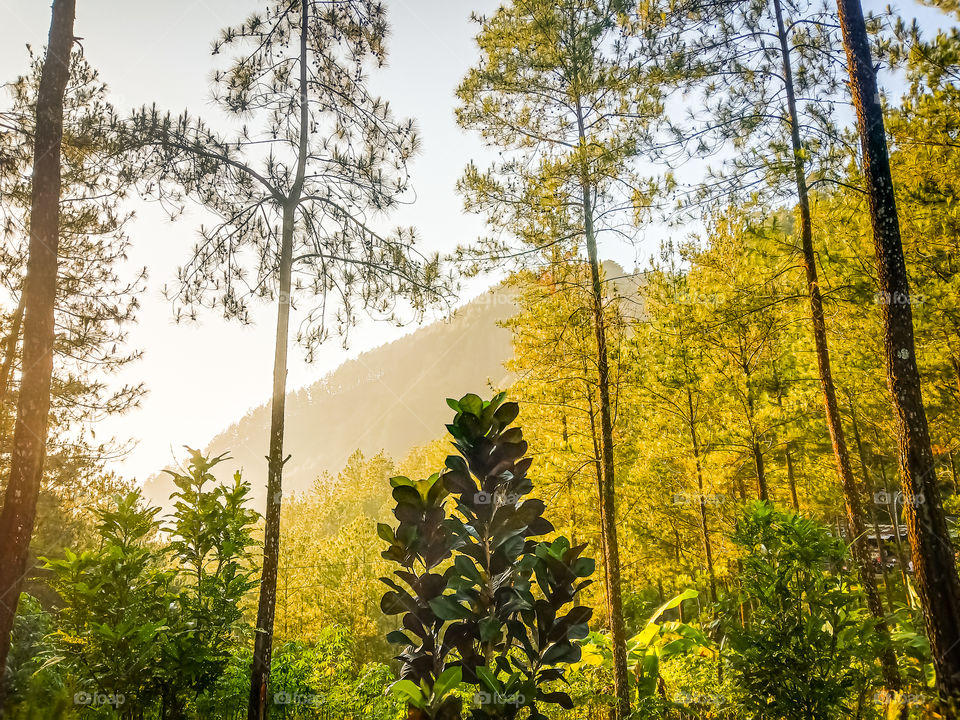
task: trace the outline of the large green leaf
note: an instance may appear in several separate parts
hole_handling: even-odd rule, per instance
[[[422,691],[420,687],[409,679],[403,679],[397,681],[390,686],[389,692],[393,695],[397,697],[419,709],[424,710],[427,704]]]
[[[447,693],[456,688],[462,683],[462,667],[456,666],[448,668],[441,673],[437,678],[433,688],[433,696],[435,701],[445,696]]]
[[[458,404],[461,411],[469,413],[478,417],[481,415],[483,408],[483,402],[481,398],[474,394],[470,393],[461,398]]]
[[[459,603],[451,596],[442,596],[429,601],[429,605],[431,609],[438,618],[448,621],[453,620],[467,619],[472,617],[471,611]]]

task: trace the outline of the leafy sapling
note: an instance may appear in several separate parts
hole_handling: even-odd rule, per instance
[[[455,691],[464,686],[476,688],[468,715],[473,720],[498,720],[518,717],[523,710],[531,720],[545,719],[538,707],[548,703],[573,708],[568,694],[550,689],[550,683],[565,679],[561,665],[579,661],[581,648],[575,641],[586,638],[592,610],[582,605],[569,608],[596,568],[593,559],[580,557],[587,545],[573,546],[562,536],[550,542],[532,539],[553,532],[553,526],[543,515],[546,507],[542,500],[527,497],[535,487],[527,474],[532,463],[520,427],[510,427],[520,411],[516,403],[505,403],[503,392],[487,402],[472,394],[447,402],[457,414],[447,427],[458,453],[447,458],[445,471],[422,481],[393,478],[394,514],[401,523],[396,530],[381,524],[377,531],[391,546],[382,555],[404,567],[394,573],[410,590],[389,578],[381,579],[391,588],[380,605],[387,614],[402,614],[403,629],[388,634],[389,641],[406,646],[398,657],[403,664],[400,680],[392,688],[409,702],[412,717],[436,720],[461,717],[462,699]]]

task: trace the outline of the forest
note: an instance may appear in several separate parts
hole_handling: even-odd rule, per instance
[[[480,220],[476,238],[453,234],[432,245],[402,215],[417,204],[417,158],[426,142],[376,79],[388,67],[392,18],[404,0],[257,0],[254,14],[230,17],[209,50],[209,99],[201,110],[125,105],[79,35],[89,0],[51,0],[44,46],[24,51],[21,71],[7,69],[0,103],[0,717],[21,720],[951,720],[960,718],[960,7],[954,0],[869,8],[857,0],[503,0],[482,9],[450,4],[470,22],[472,64],[450,94],[446,112],[463,135],[483,144],[484,154],[458,160],[457,210]],[[133,413],[152,389],[149,373],[128,382],[151,345],[131,342],[152,288],[148,269],[130,262],[139,242],[136,216],[147,202],[191,236],[192,249],[161,279],[167,322],[268,326],[272,390],[249,448],[182,447],[161,484],[146,485],[116,465],[130,451],[103,423]],[[308,423],[288,374],[301,353],[308,363],[373,324],[416,329],[395,368],[368,368],[341,391],[361,400],[321,406]],[[463,321],[472,287],[493,288],[474,303],[498,303],[502,318]],[[510,355],[472,384],[498,333],[508,333]],[[198,362],[245,364],[249,347],[203,359],[187,339],[178,351]],[[293,436],[330,454],[338,446],[337,469],[291,449]],[[434,3],[414,0],[428,47]],[[416,377],[442,374],[444,389],[424,398]],[[182,446],[179,427],[156,423],[165,443]],[[212,410],[184,392],[184,417]],[[411,428],[429,421],[428,441],[410,446]],[[386,384],[387,372],[409,379],[410,393]],[[388,451],[363,437],[402,437]]]

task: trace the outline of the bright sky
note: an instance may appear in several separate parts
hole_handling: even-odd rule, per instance
[[[134,243],[131,266],[147,266],[151,277],[137,325],[130,331],[130,345],[145,350],[145,356],[120,376],[131,381],[144,380],[150,390],[141,407],[98,428],[98,439],[109,435],[137,440],[136,447],[115,468],[142,481],[171,461],[172,452],[185,444],[199,447],[250,409],[270,398],[275,311],[272,306],[259,308],[254,326],[242,327],[210,311],[195,324],[173,324],[171,307],[161,294],[162,285],[171,282],[195,241],[200,214],[195,212],[172,224],[155,205],[135,203],[138,217],[129,229]],[[417,227],[427,249],[448,250],[477,236],[483,227],[477,218],[464,215],[453,185],[469,158],[480,158],[485,152],[477,139],[460,131],[453,117],[454,88],[475,58],[469,12],[495,9],[493,0],[388,0],[392,29],[389,67],[374,78],[374,89],[390,100],[397,114],[418,119],[424,151],[411,168],[418,201],[394,219]],[[112,103],[120,109],[156,102],[160,108],[211,116],[208,80],[213,66],[209,46],[222,27],[242,21],[259,3],[255,0],[169,0],[165,2],[119,2],[115,0],[78,0],[76,27],[87,58],[110,87]],[[26,42],[42,50],[49,29],[50,3],[37,0],[3,0],[0,30],[0,81],[11,80],[27,68]],[[317,380],[350,356],[393,339],[409,330],[369,323],[353,332],[348,352],[336,342],[328,343],[311,366],[298,349],[292,351],[288,385],[292,389]]]
[[[120,380],[145,381],[150,391],[139,409],[104,423],[97,435],[134,439],[135,447],[114,469],[143,481],[168,463],[183,444],[199,447],[270,395],[275,309],[265,305],[255,315],[255,325],[246,327],[226,322],[215,311],[202,316],[198,324],[173,324],[170,304],[160,295],[163,284],[171,282],[195,241],[200,214],[195,212],[171,223],[156,206],[136,202],[138,217],[129,230],[134,243],[130,266],[147,266],[151,276],[136,326],[130,331],[130,345],[145,350],[144,358],[126,370]],[[495,0],[386,0],[393,29],[390,66],[374,78],[374,89],[390,100],[397,114],[418,119],[424,151],[412,167],[418,201],[395,218],[399,223],[416,225],[427,249],[448,250],[481,234],[480,220],[464,215],[453,185],[470,158],[482,161],[487,152],[475,136],[462,133],[453,119],[454,89],[475,58],[470,10],[489,13],[500,3]],[[112,101],[120,110],[155,102],[160,108],[206,116],[214,115],[209,99],[210,43],[222,27],[239,22],[260,3],[255,0],[168,0],[161,2],[102,0],[78,0],[76,27],[87,58],[111,87]],[[49,3],[38,0],[0,0],[4,22],[0,24],[0,81],[11,80],[27,68],[26,42],[41,50],[49,30]],[[348,352],[334,341],[323,348],[314,364],[307,365],[298,349],[292,352],[287,386],[291,389],[316,381],[351,355],[399,337],[405,330],[371,322],[354,332]],[[606,248],[603,254],[631,267],[634,250]],[[923,9],[929,23],[935,11]]]

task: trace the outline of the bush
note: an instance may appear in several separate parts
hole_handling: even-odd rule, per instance
[[[831,535],[826,528],[798,515],[778,511],[766,503],[755,503],[741,516],[734,540],[743,551],[742,593],[750,608],[748,624],[731,628],[729,661],[737,706],[745,717],[768,717],[786,720],[829,720],[854,717],[874,678],[873,664],[877,654],[872,644],[875,635],[860,598],[842,569],[847,551],[842,540]]]

